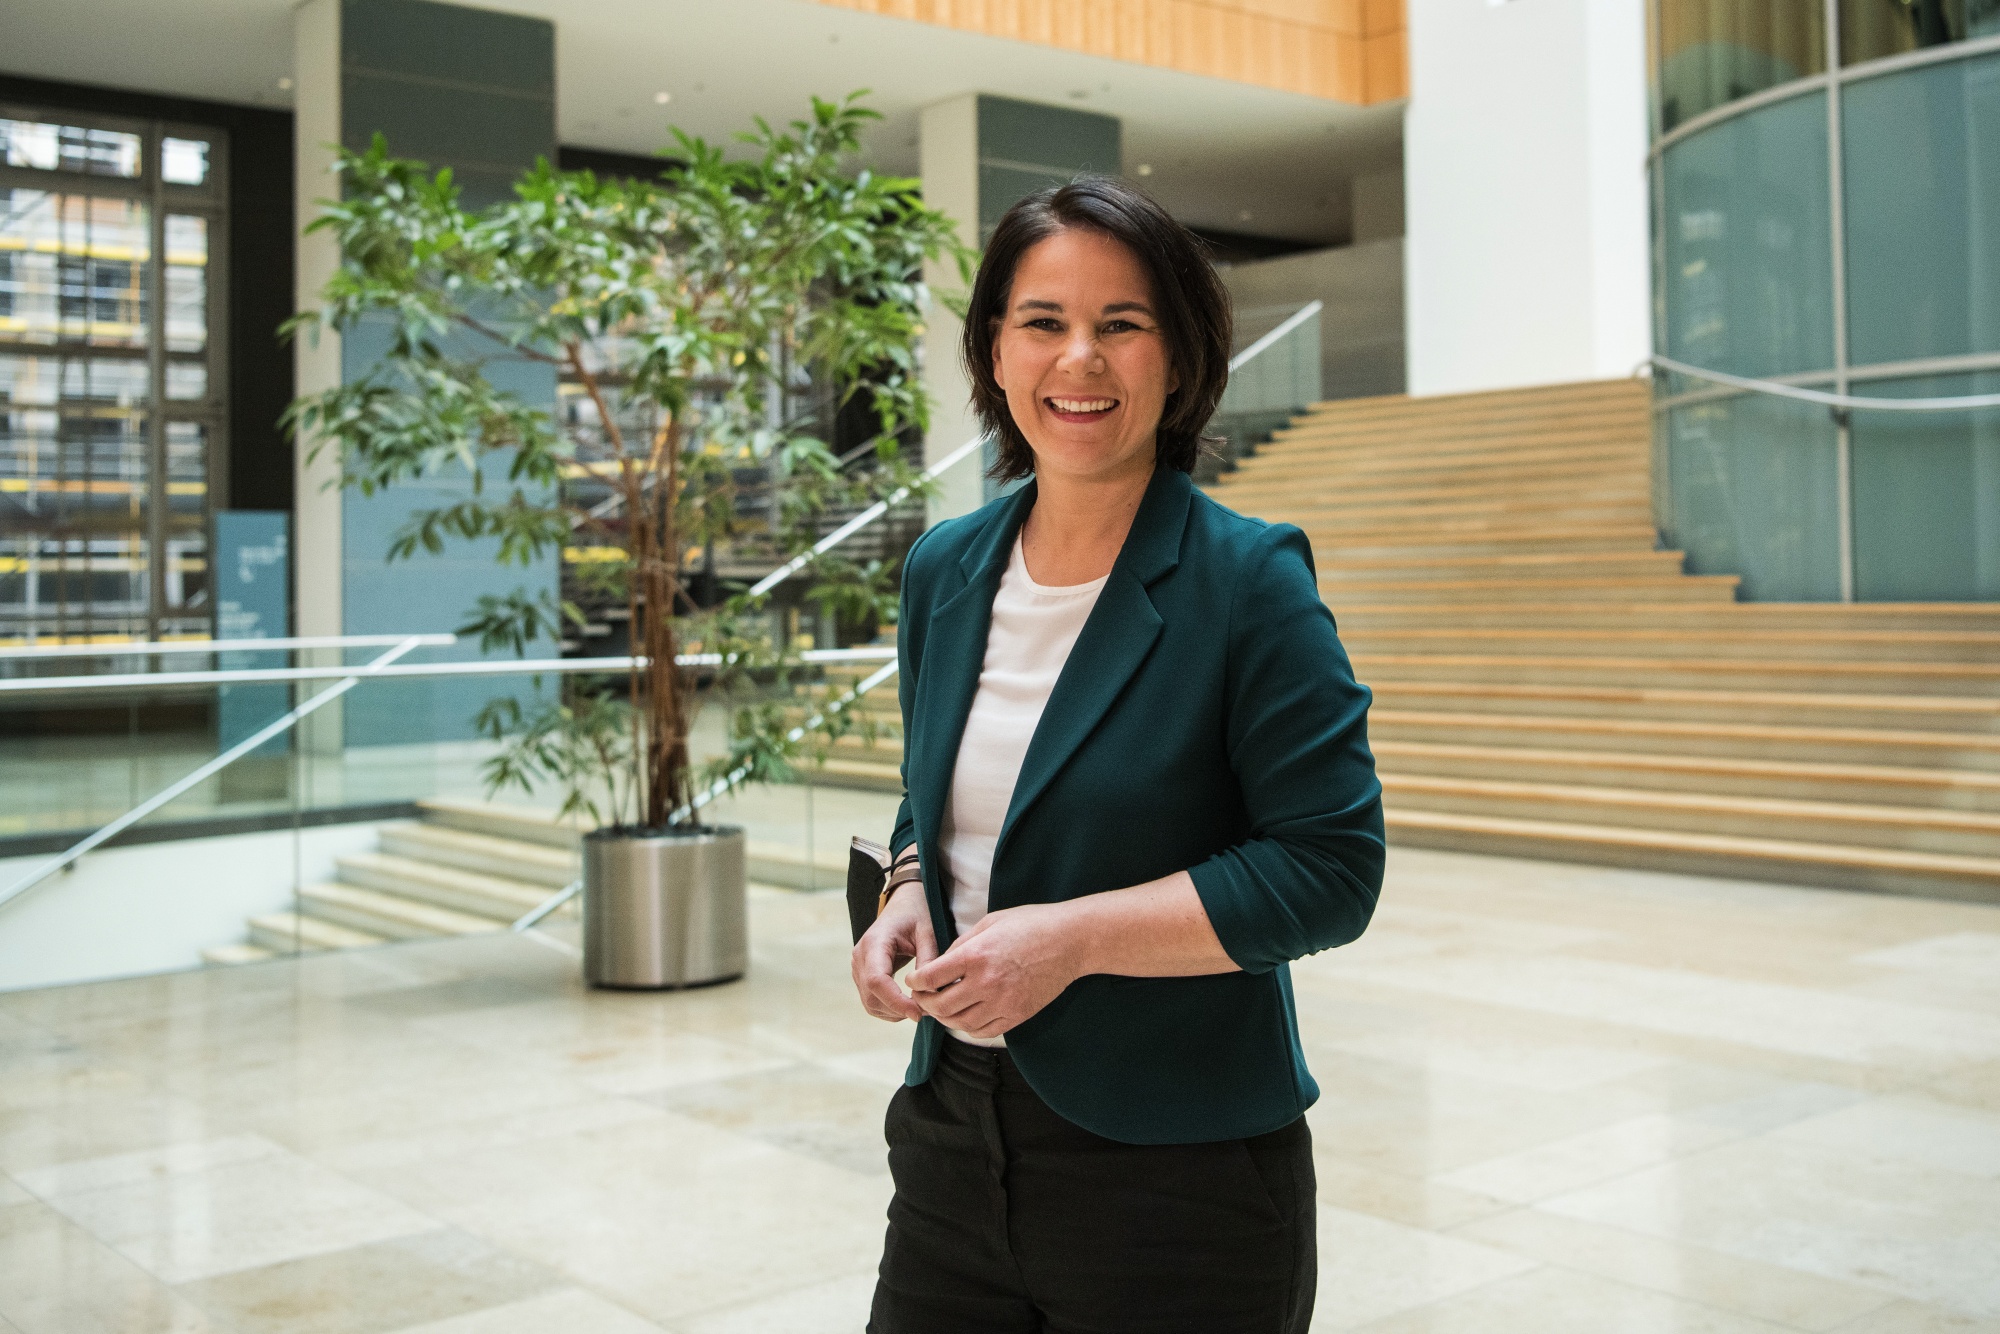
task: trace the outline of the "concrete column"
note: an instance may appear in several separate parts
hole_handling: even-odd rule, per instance
[[[1485,0],[1410,0],[1411,99],[1405,128],[1409,392],[1424,396],[1628,375],[1650,349],[1643,0],[1527,0],[1496,6]]]
[[[464,203],[475,209],[507,197],[513,181],[542,157],[555,159],[554,26],[545,20],[422,0],[307,0],[294,11],[298,224],[303,230],[334,190],[329,142],[361,151],[381,132],[393,154],[452,169]],[[413,511],[449,503],[469,490],[470,480],[454,470],[367,497],[326,487],[338,470],[331,457],[307,468],[302,441],[296,496],[298,627],[305,634],[371,634],[452,631],[467,620],[481,594],[556,587],[559,567],[553,558],[527,570],[496,565],[494,542],[462,543],[391,564],[386,551]],[[462,681],[365,684],[341,702],[339,722],[321,726],[311,745],[402,744],[469,738],[474,712],[499,686]],[[369,321],[340,336],[302,341],[296,352],[298,392],[311,393],[366,376],[385,350],[393,331],[386,321]],[[298,302],[309,309],[338,261],[329,237],[301,235],[297,242]],[[487,366],[488,377],[532,403],[555,404],[556,385],[550,368],[500,360]],[[457,353],[476,358],[498,351],[467,336]],[[464,644],[444,656],[478,658],[476,644]]]
[[[979,94],[965,94],[924,108],[920,121],[920,169],[926,201],[958,220],[963,240],[980,246],[1009,208],[1029,194],[1085,173],[1122,173],[1122,125],[1115,117]],[[974,436],[979,428],[967,405],[969,386],[958,354],[962,324],[941,308],[934,308],[925,336],[926,382],[934,398],[933,425],[926,442],[927,456],[935,460]],[[930,522],[970,512],[1001,491],[969,462],[941,479],[943,494],[931,502]],[[926,281],[956,286],[956,274],[934,265],[926,270]]]

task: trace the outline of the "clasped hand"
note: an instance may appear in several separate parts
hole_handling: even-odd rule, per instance
[[[981,1038],[999,1037],[1040,1011],[1082,973],[1075,942],[1064,928],[1067,912],[1064,904],[1025,905],[989,913],[939,955],[920,885],[901,889],[852,953],[851,971],[865,1009],[876,1017],[892,1021],[930,1015],[962,1033]],[[908,994],[896,983],[894,972],[910,959],[916,964],[907,975]]]

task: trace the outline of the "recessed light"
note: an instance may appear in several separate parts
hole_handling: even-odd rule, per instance
[[[1237,215],[1238,221],[1245,222],[1251,221],[1253,216],[1251,211],[1247,210],[1241,210]]]
[[[288,91],[292,89],[294,85],[293,79],[288,76],[284,76],[277,79],[277,87],[282,91]]]
[[[672,101],[672,94],[664,90],[655,93],[653,99],[656,105],[664,105]]]
[[[1151,164],[1147,163],[1141,163],[1136,166],[1136,172],[1139,176],[1144,177],[1150,176],[1153,172],[1153,168]]]

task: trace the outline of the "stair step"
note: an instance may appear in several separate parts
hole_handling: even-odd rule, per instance
[[[404,939],[483,933],[500,929],[503,924],[491,918],[456,911],[397,895],[348,883],[325,883],[301,888],[298,899],[315,918],[385,938]]]
[[[433,823],[408,822],[383,827],[379,846],[386,853],[530,884],[559,888],[573,881],[579,873],[579,858],[573,848],[556,846],[549,843],[484,834]]]
[[[577,877],[574,866],[559,884],[518,880],[388,853],[356,853],[335,859],[341,883],[416,902],[453,915],[477,917],[491,925],[509,922],[546,901],[552,891]]]
[[[1741,723],[1449,712],[1380,708],[1370,709],[1369,733],[1376,740],[1444,742],[1493,746],[1529,745],[1566,749],[1582,748],[1679,755],[1778,759],[1825,763],[2000,772],[2000,736],[1931,731]]]
[[[1598,629],[1546,628],[1536,625],[1377,629],[1346,625],[1342,636],[1354,653],[1522,654],[1542,657],[1557,652],[1574,658],[1642,654],[1652,661],[1689,658],[1797,659],[1816,665],[1859,668],[1891,665],[1954,672],[2000,669],[2000,634],[1978,631],[1792,629],[1742,625],[1731,628]],[[1343,588],[1341,605],[1349,601]]]
[[[1338,610],[1353,606],[1420,603],[1441,597],[1475,599],[1488,603],[1611,601],[1625,603],[1641,598],[1659,602],[1733,602],[1740,579],[1734,576],[1562,577],[1449,580],[1413,579],[1351,578],[1334,575],[1319,578],[1324,597]]]
[[[1717,723],[1738,723],[1932,730],[2000,735],[2000,699],[1927,695],[1909,696],[1804,692],[1659,689],[1462,682],[1377,681],[1373,683],[1376,708],[1511,714],[1526,713],[1572,717],[1638,718]]]
[[[1616,602],[1609,600],[1582,606],[1555,604],[1494,606],[1481,602],[1440,602],[1421,605],[1357,608],[1342,618],[1343,628],[1417,629],[1664,630],[1680,635],[1698,631],[1724,632],[1733,635],[1742,630],[1896,631],[2000,633],[2000,604],[1876,604],[1735,602],[1727,603]]]
[[[252,943],[235,943],[204,948],[200,953],[204,962],[211,965],[226,967],[265,961],[279,956],[274,950]]]
[[[903,787],[899,761],[882,762],[848,758],[833,754],[822,765],[801,769],[801,773],[811,785],[893,793],[902,793]]]
[[[2000,858],[2000,814],[1652,790],[1397,774],[1383,776],[1385,804],[1392,811],[1417,810],[1748,837],[1884,847]]]
[[[2000,902],[2000,858],[1963,856],[1788,840],[1750,838],[1424,811],[1400,811],[1386,816],[1391,841],[1405,845],[1495,854],[1622,865],[1713,876],[1720,875],[1954,897],[1985,902]]]
[[[1486,477],[1542,478],[1549,475],[1566,476],[1573,470],[1644,476],[1650,464],[1650,448],[1647,442],[1594,442],[1560,447],[1536,440],[1487,458],[1463,459],[1411,456],[1388,450],[1372,449],[1335,455],[1289,445],[1269,444],[1240,459],[1221,484],[1231,488],[1260,480],[1334,478],[1345,484],[1377,480],[1410,484],[1427,478],[1450,484]]]
[[[386,943],[383,936],[310,915],[291,912],[280,912],[251,918],[248,923],[248,933],[251,943],[282,955],[296,953],[370,947]]]
[[[1408,557],[1357,557],[1344,553],[1316,554],[1321,585],[1332,581],[1405,579],[1457,581],[1503,577],[1511,579],[1570,578],[1575,576],[1656,579],[1682,577],[1683,552],[1668,550],[1594,552],[1523,552],[1489,555],[1476,559],[1412,559]]]
[[[1651,553],[1657,548],[1657,533],[1649,521],[1582,524],[1552,523],[1510,528],[1480,524],[1472,526],[1448,525],[1414,532],[1404,529],[1369,530],[1357,527],[1302,524],[1317,557],[1322,560],[1354,558],[1377,559],[1474,559],[1491,554],[1590,552]]]
[[[2000,694],[2000,668],[1968,663],[1874,662],[1816,662],[1806,658],[1701,658],[1565,657],[1543,653],[1382,653],[1370,651],[1352,654],[1355,673],[1364,681],[1473,681],[1539,685],[1619,686],[1628,688],[1693,687],[1721,690],[1828,690],[1841,695],[1873,690],[1898,696],[1927,692],[1985,697]]]
[[[1317,497],[1295,494],[1281,504],[1241,508],[1269,522],[1291,522],[1310,531],[1324,529],[1337,534],[1343,528],[1368,532],[1430,530],[1438,523],[1487,523],[1497,527],[1522,528],[1545,522],[1650,523],[1650,502],[1636,491],[1626,498],[1570,500],[1550,493],[1461,500],[1382,502],[1361,496],[1349,503],[1336,496]],[[1237,508],[1225,495],[1222,502]]]
[[[1385,774],[1520,781],[1581,786],[1604,786],[1767,797],[1868,805],[1899,805],[2000,813],[2000,774],[1981,771],[1583,749],[1486,745],[1384,739],[1370,742],[1380,771]]]
[[[469,832],[563,848],[576,848],[579,837],[577,825],[541,808],[440,798],[432,798],[416,803],[427,822]]]
[[[1266,477],[1230,474],[1216,498],[1233,508],[1267,508],[1337,502],[1350,505],[1435,504],[1450,501],[1490,501],[1523,500],[1558,489],[1569,503],[1648,503],[1650,493],[1644,473],[1630,469],[1549,469],[1545,476],[1465,475],[1449,478],[1355,476],[1342,469],[1301,470],[1295,474]]]

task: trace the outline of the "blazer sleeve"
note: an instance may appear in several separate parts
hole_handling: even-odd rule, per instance
[[[892,856],[898,856],[917,839],[909,796],[908,773],[912,716],[915,706],[924,629],[922,619],[913,610],[922,604],[917,554],[934,529],[921,534],[905,555],[899,602],[897,629],[898,668],[897,683],[904,744],[900,768],[903,792],[889,846]]]
[[[1386,857],[1379,784],[1366,738],[1367,688],[1356,682],[1330,613],[1319,595],[1308,540],[1294,525],[1273,525],[1261,533],[1233,598],[1227,640],[1228,743],[1231,763],[1250,822],[1246,840],[1189,869],[1201,900],[1224,951],[1247,973],[1267,972],[1291,960],[1356,939],[1368,923],[1379,892]]]

